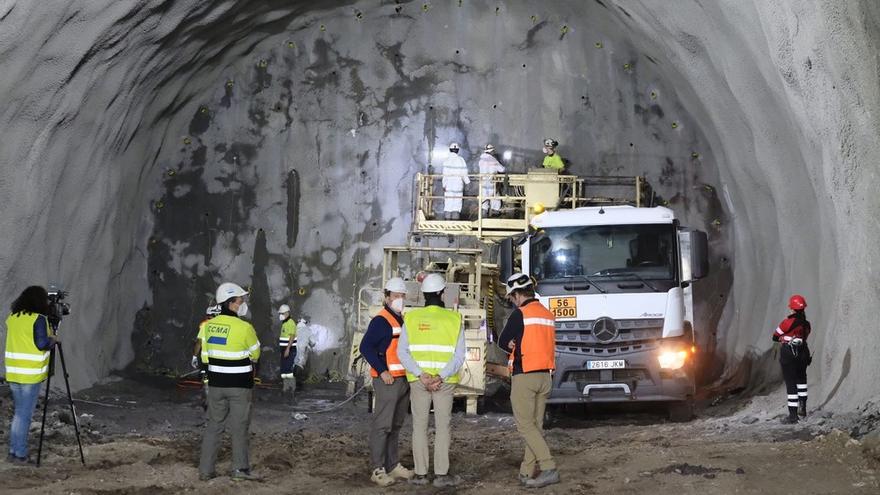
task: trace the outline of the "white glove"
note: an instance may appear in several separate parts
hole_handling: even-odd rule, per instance
[[[192,356],[190,364],[193,369],[199,369],[199,359],[196,355]]]

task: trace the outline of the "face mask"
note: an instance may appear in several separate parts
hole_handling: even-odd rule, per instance
[[[400,314],[402,314],[404,307],[404,300],[401,298],[392,301],[390,305],[391,309]]]
[[[279,314],[279,321],[283,321],[282,322],[286,320],[286,316],[283,314]]]
[[[246,302],[242,302],[237,311],[237,315],[241,317],[245,316],[248,312],[248,306]]]

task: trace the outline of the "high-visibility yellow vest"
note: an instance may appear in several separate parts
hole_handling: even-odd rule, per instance
[[[17,313],[9,316],[6,321],[7,329],[5,356],[6,382],[26,384],[40,383],[47,378],[50,358],[50,352],[38,349],[34,342],[34,325],[38,318],[46,319],[47,334],[50,338],[54,336],[52,328],[45,316],[34,313]]]
[[[253,367],[252,362],[258,361],[260,354],[260,344],[253,326],[249,323],[237,317],[225,315],[219,315],[203,323],[204,343],[208,357],[208,379],[210,387],[226,387],[253,388]]]
[[[437,306],[429,306],[422,308],[412,309],[404,314],[404,322],[406,330],[408,347],[411,355],[423,372],[436,375],[452,360],[462,327],[462,319],[460,313]],[[459,376],[457,372],[443,381],[447,383],[459,383]],[[407,379],[410,383],[415,381],[419,378],[408,372]]]
[[[562,170],[564,167],[564,162],[561,156],[555,154],[551,156],[545,156],[543,163],[543,167],[549,169]]]
[[[290,340],[292,340],[292,345],[295,346],[297,342],[296,338],[297,332],[297,327],[295,322],[291,319],[287,319],[282,323],[281,330],[279,338],[279,346],[282,348],[286,348]]]

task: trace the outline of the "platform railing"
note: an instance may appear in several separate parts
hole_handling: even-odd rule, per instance
[[[417,175],[413,216],[414,232],[431,232],[475,235],[482,238],[486,229],[491,236],[526,229],[533,207],[539,202],[547,209],[571,209],[585,206],[612,205],[653,206],[653,191],[642,176],[578,176],[547,173],[505,174],[468,174],[469,183],[460,195],[444,195],[443,174],[422,174]],[[438,216],[446,199],[459,199],[463,201],[462,210],[464,217],[457,220],[449,220]],[[500,202],[504,215],[487,217],[482,207],[485,203],[495,200]],[[495,194],[484,194],[483,182],[492,184]],[[622,188],[632,188],[628,194],[618,194]],[[543,197],[549,197],[548,201],[538,201]],[[535,195],[537,189],[544,195]]]

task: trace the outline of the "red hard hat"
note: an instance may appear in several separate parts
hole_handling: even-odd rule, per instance
[[[789,304],[789,308],[793,310],[801,310],[807,307],[806,299],[802,295],[795,294],[790,297]]]

